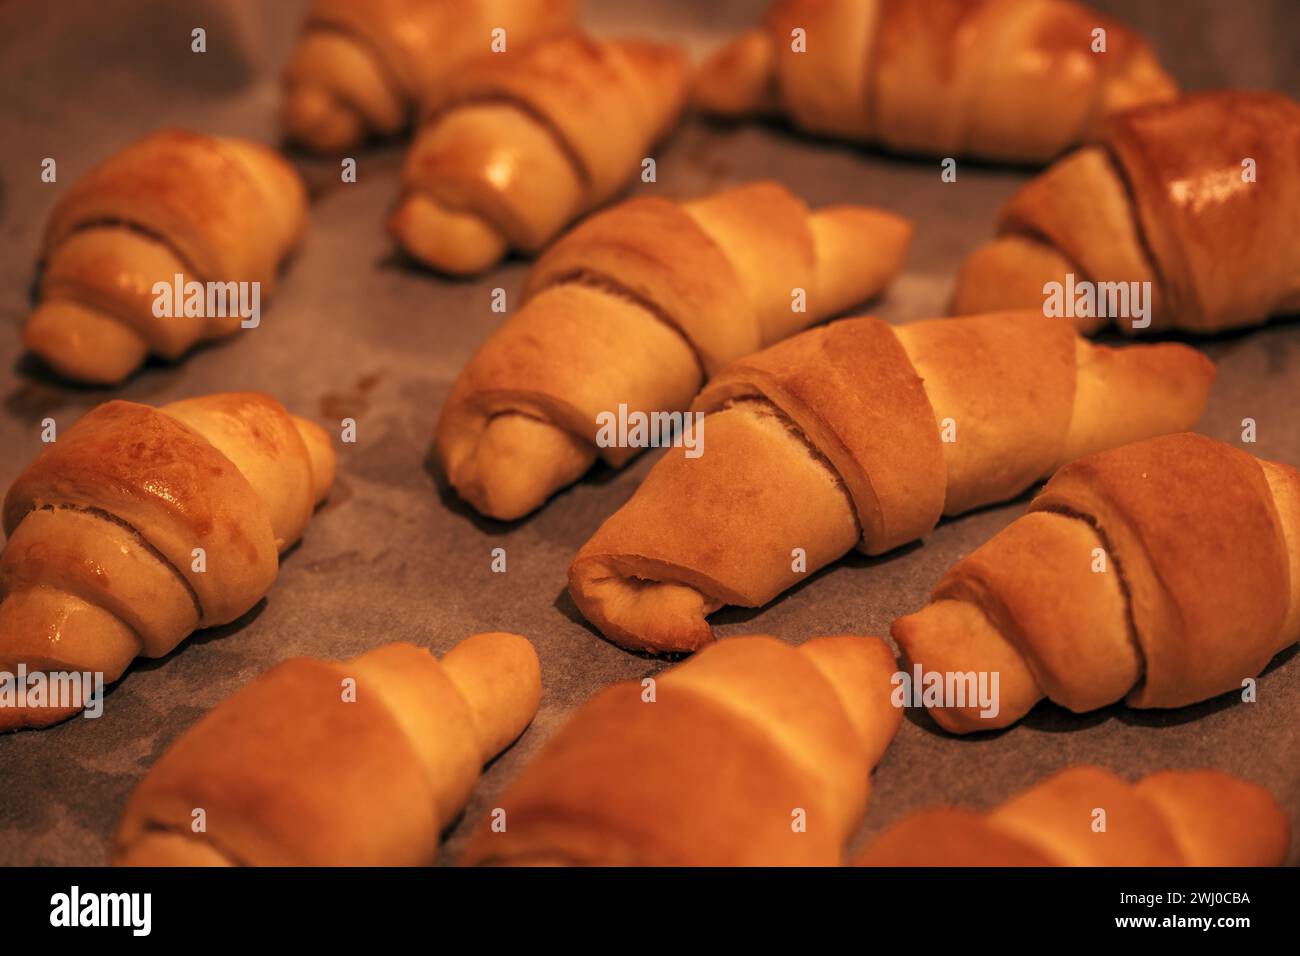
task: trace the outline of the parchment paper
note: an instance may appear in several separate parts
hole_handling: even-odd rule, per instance
[[[539,716],[522,740],[488,769],[465,815],[449,834],[443,860],[453,861],[469,825],[492,807],[508,782],[584,699],[609,682],[654,673],[664,662],[628,655],[586,627],[564,590],[567,562],[600,522],[631,494],[652,463],[653,453],[621,472],[598,471],[527,520],[508,526],[478,519],[451,497],[427,456],[439,405],[460,367],[503,318],[488,308],[494,286],[517,296],[527,264],[514,260],[479,281],[447,281],[406,266],[381,231],[400,164],[400,146],[358,151],[359,182],[342,186],[336,164],[295,156],[314,189],[311,231],[258,327],[170,366],[153,364],[116,391],[58,385],[21,356],[17,326],[27,309],[40,233],[55,198],[95,162],[162,124],[274,141],[279,69],[293,46],[302,2],[121,0],[12,0],[0,4],[0,163],[0,486],[5,488],[40,449],[39,422],[50,415],[62,426],[113,395],[153,403],[220,390],[261,388],[336,431],[343,416],[358,420],[358,443],[340,446],[339,482],[264,601],[234,625],[197,634],[162,661],[137,661],[107,696],[105,717],[0,738],[0,864],[98,864],[124,800],[145,771],[187,727],[252,677],[290,656],[346,657],[391,640],[419,641],[442,653],[471,632],[503,628],[531,636],[542,657],[545,691]],[[1164,767],[1218,767],[1272,788],[1300,831],[1300,668],[1292,648],[1264,674],[1253,706],[1230,697],[1167,713],[1110,708],[1080,717],[1046,704],[1010,731],[963,739],[945,737],[925,715],[911,713],[875,775],[871,809],[853,847],[904,813],[943,801],[988,807],[1059,767],[1091,761],[1133,776]],[[692,121],[658,152],[658,184],[635,187],[679,198],[760,176],[780,178],[811,203],[856,202],[885,206],[915,219],[918,231],[906,272],[873,311],[893,321],[940,315],[961,258],[991,233],[997,208],[1030,173],[962,163],[956,184],[941,183],[937,161],[912,161],[800,137],[778,126],[717,127]],[[892,618],[920,607],[942,570],[1022,513],[1026,499],[945,523],[923,543],[877,561],[852,555],[761,610],[728,609],[713,618],[721,636],[769,632],[796,643],[819,633],[886,633]],[[1099,2],[1095,5],[1142,28],[1187,89],[1236,84],[1300,92],[1300,32],[1293,2]],[[1202,431],[1219,439],[1238,441],[1244,417],[1258,420],[1257,454],[1300,465],[1300,325],[1293,321],[1198,343],[1220,366]],[[588,22],[597,31],[676,36],[697,53],[756,18],[761,2],[589,2]],[[40,161],[57,158],[58,184],[40,182]],[[190,30],[207,29],[208,53],[190,52]],[[507,549],[508,573],[489,571],[494,547]]]

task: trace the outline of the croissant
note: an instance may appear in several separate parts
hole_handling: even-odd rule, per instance
[[[540,506],[552,493],[578,479],[599,458],[618,469],[643,449],[601,440],[599,421],[624,406],[629,416],[684,411],[706,377],[728,363],[878,293],[899,270],[913,230],[908,222],[885,212],[849,205],[812,211],[776,182],[755,182],[689,202],[637,197],[587,219],[547,250],[528,275],[524,306],[496,331],[462,371],[443,406],[436,437],[436,453],[453,487],[478,511],[499,519],[515,519]]]
[[[173,361],[199,342],[233,335],[247,318],[234,308],[271,295],[279,264],[301,240],[306,224],[306,190],[296,171],[274,151],[247,140],[209,137],[176,129],[152,133],[103,162],[77,181],[54,207],[44,235],[38,305],[26,319],[23,343],[62,376],[84,382],[115,385],[140,366],[150,353]],[[225,301],[206,295],[201,315],[186,315],[181,298],[160,309],[155,284],[184,286],[191,282],[221,284]],[[257,289],[257,299],[238,288]]]
[[[1004,313],[961,319],[932,320],[892,327],[874,318],[847,319],[802,334],[730,366],[705,386],[692,407],[703,414],[704,453],[694,459],[672,448],[657,462],[633,497],[603,524],[579,552],[569,570],[569,590],[580,611],[609,638],[624,647],[655,651],[691,651],[713,640],[706,616],[726,604],[758,607],[855,547],[876,555],[926,535],[941,518],[1013,497],[1072,459],[1106,447],[1190,427],[1202,412],[1213,376],[1213,363],[1188,347],[1170,344],[1117,350],[1089,345],[1064,324],[1033,313]]]
[[[512,57],[490,57],[478,62],[455,80],[408,152],[403,171],[403,194],[388,223],[390,233],[412,257],[436,269],[453,274],[472,274],[491,267],[511,247],[533,255],[580,215],[608,201],[639,169],[647,151],[679,116],[685,94],[687,64],[677,47],[637,41],[599,41],[575,34],[539,43]]]
[[[1135,110],[1113,118],[1100,145],[1086,147],[1062,159],[1015,194],[1000,215],[998,238],[976,250],[961,267],[952,308],[957,314],[1004,308],[1043,307],[1054,282],[1067,299],[1081,331],[1090,332],[1114,320],[1125,333],[1174,329],[1205,333],[1265,322],[1270,315],[1300,311],[1300,104],[1277,93],[1231,91],[1187,96],[1171,104]],[[1146,308],[1141,314],[1124,303],[1145,290]],[[1083,283],[1095,286],[1095,304],[1069,290],[1086,288]]]
[[[596,694],[547,744],[500,799],[498,807],[473,832],[461,863],[513,865],[839,865],[844,844],[865,813],[871,769],[881,758],[901,723],[901,711],[890,703],[890,680],[896,666],[889,648],[878,638],[846,636],[813,639],[796,649],[768,636],[731,638],[649,680],[620,682]]]
[[[965,155],[1020,162],[1044,162],[1074,144],[1095,140],[1104,117],[1124,108],[1174,98],[1177,88],[1145,41],[1133,31],[1083,5],[1061,0],[776,0],[762,25],[744,34],[706,61],[695,79],[694,101],[703,111],[726,116],[779,113],[807,132],[881,144],[892,149],[947,157]],[[1105,52],[1095,52],[1098,28],[1105,30]]]
[[[1220,771],[1158,771],[1131,784],[1099,766],[1076,766],[1055,774],[986,813],[957,808],[938,808],[910,815],[878,836],[854,862],[860,866],[1274,866],[1283,864],[1290,842],[1290,826],[1285,814],[1269,791]]]
[[[507,54],[538,39],[570,29],[575,18],[575,0],[314,0],[303,25],[303,34],[284,75],[285,96],[281,119],[287,137],[317,152],[334,153],[353,147],[372,136],[392,136],[406,127],[423,98],[438,96],[459,71],[480,57],[498,55]]]
[[[264,596],[278,575],[278,553],[295,543],[332,484],[336,460],[327,435],[318,425],[290,414],[271,397],[254,393],[228,393],[183,400],[157,408],[120,400],[98,405],[69,428],[17,477],[4,499],[4,524],[8,539],[0,559],[0,672],[94,673],[114,682],[136,656],[164,657],[195,629],[228,623],[240,617]],[[0,731],[47,726],[72,716],[80,707],[0,706]]]
[[[1076,713],[1092,710],[1125,698],[1134,708],[1182,707],[1244,686],[1282,649],[1300,639],[1300,472],[1198,435],[1178,433],[1088,456],[1059,470],[1030,505],[1029,512],[946,572],[925,609],[894,622],[893,631],[910,673],[997,672],[1000,679],[999,713],[984,718],[974,709],[947,706],[929,711],[940,725],[956,734],[1008,726],[1046,696]]]
[[[519,736],[536,713],[540,696],[539,662],[531,643],[515,634],[487,633],[466,638],[439,661],[426,649],[405,643],[388,644],[341,663],[300,657],[281,664],[238,691],[185,733],[158,761],[130,797],[112,841],[113,863],[131,866],[315,865],[336,866],[415,866],[435,862],[441,833],[465,807],[483,766]]]

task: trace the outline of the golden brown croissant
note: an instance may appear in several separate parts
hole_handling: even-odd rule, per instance
[[[936,587],[927,608],[894,622],[893,630],[909,672],[938,673],[997,672],[1000,686],[999,713],[985,717],[970,707],[931,708],[931,714],[946,730],[961,733],[1007,726],[1019,719],[1045,696],[1078,713],[1126,699],[1134,707],[1179,707],[1244,687],[1282,649],[1300,639],[1300,472],[1289,466],[1260,459],[1204,436],[1178,433],[1095,454],[1061,468],[1033,501],[1028,512],[950,569]]]
[[[162,657],[196,629],[230,623],[264,597],[278,574],[278,554],[296,542],[334,480],[335,458],[328,436],[318,425],[290,414],[271,397],[255,393],[226,393],[184,400],[157,408],[116,400],[96,407],[69,428],[17,477],[4,500],[4,523],[8,539],[0,559],[0,672],[102,673],[104,682],[115,681],[136,656]],[[75,714],[79,707],[0,706],[0,730],[48,726]]]
[[[187,731],[154,765],[128,801],[111,846],[114,864],[134,866],[324,865],[329,866],[416,866],[435,862],[441,834],[465,806],[484,765],[520,735],[536,713],[540,695],[539,663],[531,643],[515,634],[487,633],[466,638],[439,661],[426,649],[404,643],[388,644],[342,663],[301,657],[285,662],[238,691]]]
[[[723,115],[780,113],[807,131],[947,157],[967,155],[1010,161],[1045,161],[1073,145],[1094,140],[1105,117],[1126,107],[1171,99],[1178,91],[1145,41],[1133,31],[1083,5],[1063,0],[776,0],[763,25],[742,35],[707,61],[696,78],[695,101],[706,111]],[[1105,31],[1105,52],[1094,52],[1099,28]]]
[[[505,55],[538,39],[570,29],[575,17],[575,0],[314,0],[304,23],[302,37],[285,72],[282,123],[289,138],[319,152],[337,152],[359,144],[368,137],[393,135],[407,126],[421,101],[438,96],[457,73],[481,56]]]
[[[837,865],[842,861],[844,844],[865,813],[871,768],[879,761],[901,723],[901,712],[890,703],[890,681],[896,665],[888,647],[878,638],[847,636],[814,639],[795,649],[769,636],[731,638],[650,680],[621,682],[598,693],[552,738],[473,833],[462,863],[520,865]]]
[[[639,170],[648,150],[678,118],[685,94],[687,64],[677,47],[638,41],[599,41],[577,34],[540,42],[518,54],[482,59],[453,81],[412,145],[403,169],[403,195],[389,221],[389,231],[411,256],[438,270],[458,274],[476,273],[492,266],[510,247],[534,255],[578,216],[608,201]]]
[[[684,411],[704,380],[726,364],[878,293],[900,268],[912,231],[909,223],[889,213],[850,205],[812,211],[776,182],[755,182],[686,203],[637,197],[587,219],[546,251],[529,274],[524,305],[489,339],[459,375],[442,409],[435,449],[452,486],[478,511],[503,520],[521,517],[541,505],[553,492],[578,479],[599,458],[620,468],[642,448],[600,443],[599,419],[625,406],[629,415]]]
[[[174,360],[198,342],[234,334],[247,319],[232,305],[256,303],[271,294],[279,265],[300,241],[307,222],[306,190],[296,171],[274,151],[250,141],[166,130],[151,134],[104,161],[76,182],[55,206],[45,231],[39,303],[26,320],[23,343],[63,376],[80,381],[113,384],[125,378],[151,354]],[[182,289],[189,283],[222,284],[223,302],[205,293],[201,315],[185,314],[181,298],[161,306],[154,284],[176,285],[178,275]]]
[[[758,607],[855,547],[875,555],[928,534],[940,518],[1013,497],[1075,457],[1140,438],[1186,429],[1201,415],[1213,376],[1213,364],[1181,344],[1115,349],[1095,347],[1075,335],[1070,325],[1031,313],[1004,313],[890,326],[873,318],[846,319],[808,332],[731,365],[707,385],[692,406],[703,413],[703,454],[693,459],[672,448],[657,462],[633,497],[585,543],[569,570],[570,593],[585,616],[612,640],[626,647],[659,651],[691,651],[713,640],[706,616],[726,604]]]
[[[1177,328],[1195,332],[1211,332],[1265,321],[1270,315],[1300,311],[1300,104],[1278,93],[1232,91],[1189,95],[1171,104],[1132,111],[1112,119],[1101,144],[1073,152],[1023,187],[1002,211],[996,239],[975,251],[962,265],[952,308],[957,314],[1001,308],[1043,307],[1052,282],[1059,286],[1082,332],[1115,322],[1123,332]],[[1123,303],[1147,288],[1145,315]]]
[[[1131,784],[1099,766],[1078,766],[1059,772],[986,813],[958,808],[938,808],[910,815],[878,836],[854,862],[860,866],[1277,866],[1284,862],[1290,842],[1290,823],[1271,792],[1218,770],[1166,771],[1150,774]]]

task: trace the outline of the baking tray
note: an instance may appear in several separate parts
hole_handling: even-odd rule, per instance
[[[465,814],[448,834],[443,861],[453,862],[467,832],[553,732],[589,695],[610,682],[655,673],[665,662],[627,654],[587,627],[565,592],[566,565],[599,523],[630,495],[655,459],[649,454],[622,472],[598,470],[528,520],[506,525],[478,518],[455,500],[428,454],[438,409],[458,370],[503,317],[489,309],[492,288],[518,295],[527,264],[514,259],[478,281],[449,281],[407,266],[381,230],[400,168],[401,146],[360,150],[358,182],[342,186],[334,163],[294,155],[313,192],[312,227],[258,328],[199,351],[178,365],[151,365],[117,390],[74,388],[54,382],[21,355],[17,328],[28,307],[40,232],[57,196],[97,161],[160,125],[276,141],[277,76],[294,42],[303,2],[0,1],[0,277],[0,487],[6,487],[40,449],[39,424],[47,415],[63,426],[111,396],[154,403],[220,390],[261,389],[334,430],[345,416],[357,419],[358,441],[340,446],[339,482],[265,600],[233,625],[198,633],[162,661],[138,661],[107,695],[104,718],[0,737],[0,864],[98,864],[128,793],[165,749],[203,714],[254,676],[293,655],[345,658],[390,640],[415,641],[442,653],[469,633],[503,628],[530,636],[541,655],[545,687],[540,712],[523,739],[488,768]],[[911,713],[874,776],[871,809],[851,848],[904,813],[943,801],[986,808],[1066,764],[1093,762],[1132,776],[1163,767],[1215,767],[1263,784],[1279,797],[1300,833],[1300,667],[1292,647],[1264,673],[1255,705],[1224,698],[1170,712],[1109,708],[1080,717],[1046,704],[1010,730],[961,739],[946,736],[923,714]],[[779,178],[812,204],[851,202],[884,206],[914,219],[918,231],[905,272],[872,312],[893,321],[940,315],[962,257],[990,234],[997,209],[1030,172],[961,163],[956,183],[941,183],[937,161],[903,159],[797,136],[778,125],[717,126],[690,120],[658,152],[658,183],[635,188],[683,198],[757,177]],[[941,571],[1022,513],[1028,497],[942,524],[925,542],[876,560],[853,554],[760,610],[729,609],[712,617],[720,636],[770,632],[792,642],[835,632],[887,634],[890,621],[921,606]],[[1287,2],[1099,2],[1094,5],[1143,29],[1184,87],[1253,86],[1300,93],[1296,6]],[[1245,416],[1258,421],[1257,454],[1300,465],[1300,324],[1292,322],[1196,342],[1220,367],[1201,431],[1235,443]],[[586,2],[593,31],[677,38],[697,54],[758,17],[761,2]],[[208,30],[208,53],[189,52],[190,29]],[[58,184],[40,182],[40,160],[58,159]],[[506,548],[508,572],[491,573],[491,550]]]

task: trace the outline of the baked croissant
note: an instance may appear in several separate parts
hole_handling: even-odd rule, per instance
[[[640,41],[602,41],[572,34],[536,44],[516,55],[484,58],[453,80],[415,140],[402,169],[403,193],[389,221],[389,231],[411,257],[445,273],[472,274],[491,267],[511,248],[534,255],[578,216],[608,201],[640,168],[647,151],[677,119],[685,97],[687,62],[677,47]]]
[[[1271,792],[1238,778],[1213,770],[1156,772],[1131,784],[1101,767],[1076,766],[1058,773],[985,813],[959,808],[938,808],[913,814],[883,831],[854,862],[861,866],[1274,866],[1283,864],[1290,844],[1290,823]]]
[[[466,638],[439,661],[426,649],[405,643],[388,644],[342,663],[300,657],[281,664],[232,695],[187,732],[156,763],[129,799],[111,845],[113,863],[133,866],[323,865],[328,866],[415,866],[435,862],[441,833],[464,808],[485,764],[517,738],[536,714],[540,696],[539,662],[531,643],[515,634],[487,633]]]
[[[152,133],[103,162],[73,184],[54,207],[44,235],[39,303],[26,319],[23,343],[64,377],[89,383],[116,384],[140,366],[150,353],[173,361],[199,342],[227,336],[239,330],[244,317],[231,304],[239,300],[239,283],[256,284],[259,300],[271,295],[279,265],[301,240],[307,217],[306,190],[295,169],[274,151],[248,140],[210,137],[174,129]],[[159,306],[155,283],[173,287],[179,275],[182,283],[221,283],[236,296],[211,308],[205,295],[203,315],[183,315],[183,301],[171,302],[172,316]]]
[[[102,673],[105,684],[116,680],[136,656],[164,657],[195,629],[230,623],[252,608],[268,591],[278,574],[278,554],[300,539],[317,503],[324,499],[333,481],[336,460],[327,435],[318,425],[288,413],[275,399],[256,393],[225,393],[179,401],[158,408],[114,400],[94,408],[64,432],[18,476],[4,500],[4,524],[8,538],[0,562],[0,671]],[[0,730],[47,726],[72,716],[80,707],[0,707]]]
[[[287,137],[318,152],[338,152],[357,145],[369,137],[395,135],[408,125],[419,103],[426,97],[436,97],[456,74],[479,57],[495,55],[493,30],[503,30],[506,54],[538,39],[570,29],[575,17],[575,0],[314,0],[305,20],[302,36],[284,75],[285,99],[281,118]]]
[[[1042,163],[1073,145],[1094,140],[1105,117],[1127,107],[1174,98],[1177,88],[1145,41],[1133,31],[1083,5],[1061,0],[776,0],[762,25],[744,34],[706,61],[695,81],[695,101],[704,111],[729,116],[767,113],[783,114],[807,132],[881,144],[892,149],[945,156],[968,155],[1000,160]],[[1106,52],[1093,52],[1098,27],[1105,30]]]
[[[598,456],[613,468],[621,467],[642,448],[600,444],[599,418],[625,406],[630,415],[684,411],[705,379],[727,364],[878,293],[900,269],[912,232],[909,222],[888,213],[863,207],[835,206],[813,212],[776,182],[755,182],[683,204],[653,197],[632,199],[587,219],[548,249],[529,273],[523,306],[485,343],[460,374],[443,406],[436,437],[436,452],[452,485],[476,510],[501,520],[522,517],[588,470]]]
[[[839,865],[845,842],[861,820],[867,804],[870,770],[881,758],[901,723],[901,711],[890,703],[890,681],[896,665],[888,647],[878,638],[842,636],[814,639],[796,649],[768,636],[731,638],[649,680],[620,682],[596,694],[552,739],[509,788],[492,814],[474,830],[461,863],[515,865]]]
[[[1097,305],[1070,306],[1082,332],[1094,331],[1113,320],[1125,332],[1177,329],[1203,333],[1260,323],[1272,315],[1300,311],[1300,104],[1278,93],[1232,91],[1189,95],[1173,103],[1128,112],[1111,120],[1101,144],[1073,152],[1023,187],[1002,210],[996,239],[976,250],[961,267],[952,310],[958,314],[1004,308],[1043,307],[1049,283],[1059,283],[1066,296],[1081,283],[1106,284],[1107,304],[1102,308],[1102,287],[1096,290]],[[1150,289],[1147,314],[1139,316],[1124,308],[1120,291]]]
[[[1030,505],[1029,511],[949,570],[936,587],[927,608],[894,622],[893,631],[909,671],[946,673],[997,672],[1001,699],[997,716],[983,717],[973,708],[931,708],[931,714],[943,728],[959,733],[1003,727],[1017,721],[1045,696],[1078,713],[1126,699],[1135,708],[1176,708],[1241,688],[1281,650],[1300,639],[1300,472],[1289,466],[1260,459],[1204,436],[1178,433],[1088,456],[1059,470]]]
[[[1032,313],[1006,313],[890,326],[874,318],[848,319],[815,329],[731,365],[708,384],[693,403],[703,419],[704,453],[694,459],[672,448],[659,460],[631,499],[602,525],[576,556],[569,573],[569,590],[581,612],[609,638],[624,647],[656,651],[692,651],[713,640],[706,616],[726,604],[759,607],[853,548],[877,555],[928,534],[940,518],[1013,497],[1075,457],[1137,439],[1189,428],[1202,413],[1214,372],[1212,362],[1188,347],[1173,344],[1115,349],[1093,346],[1076,336],[1070,326]]]

